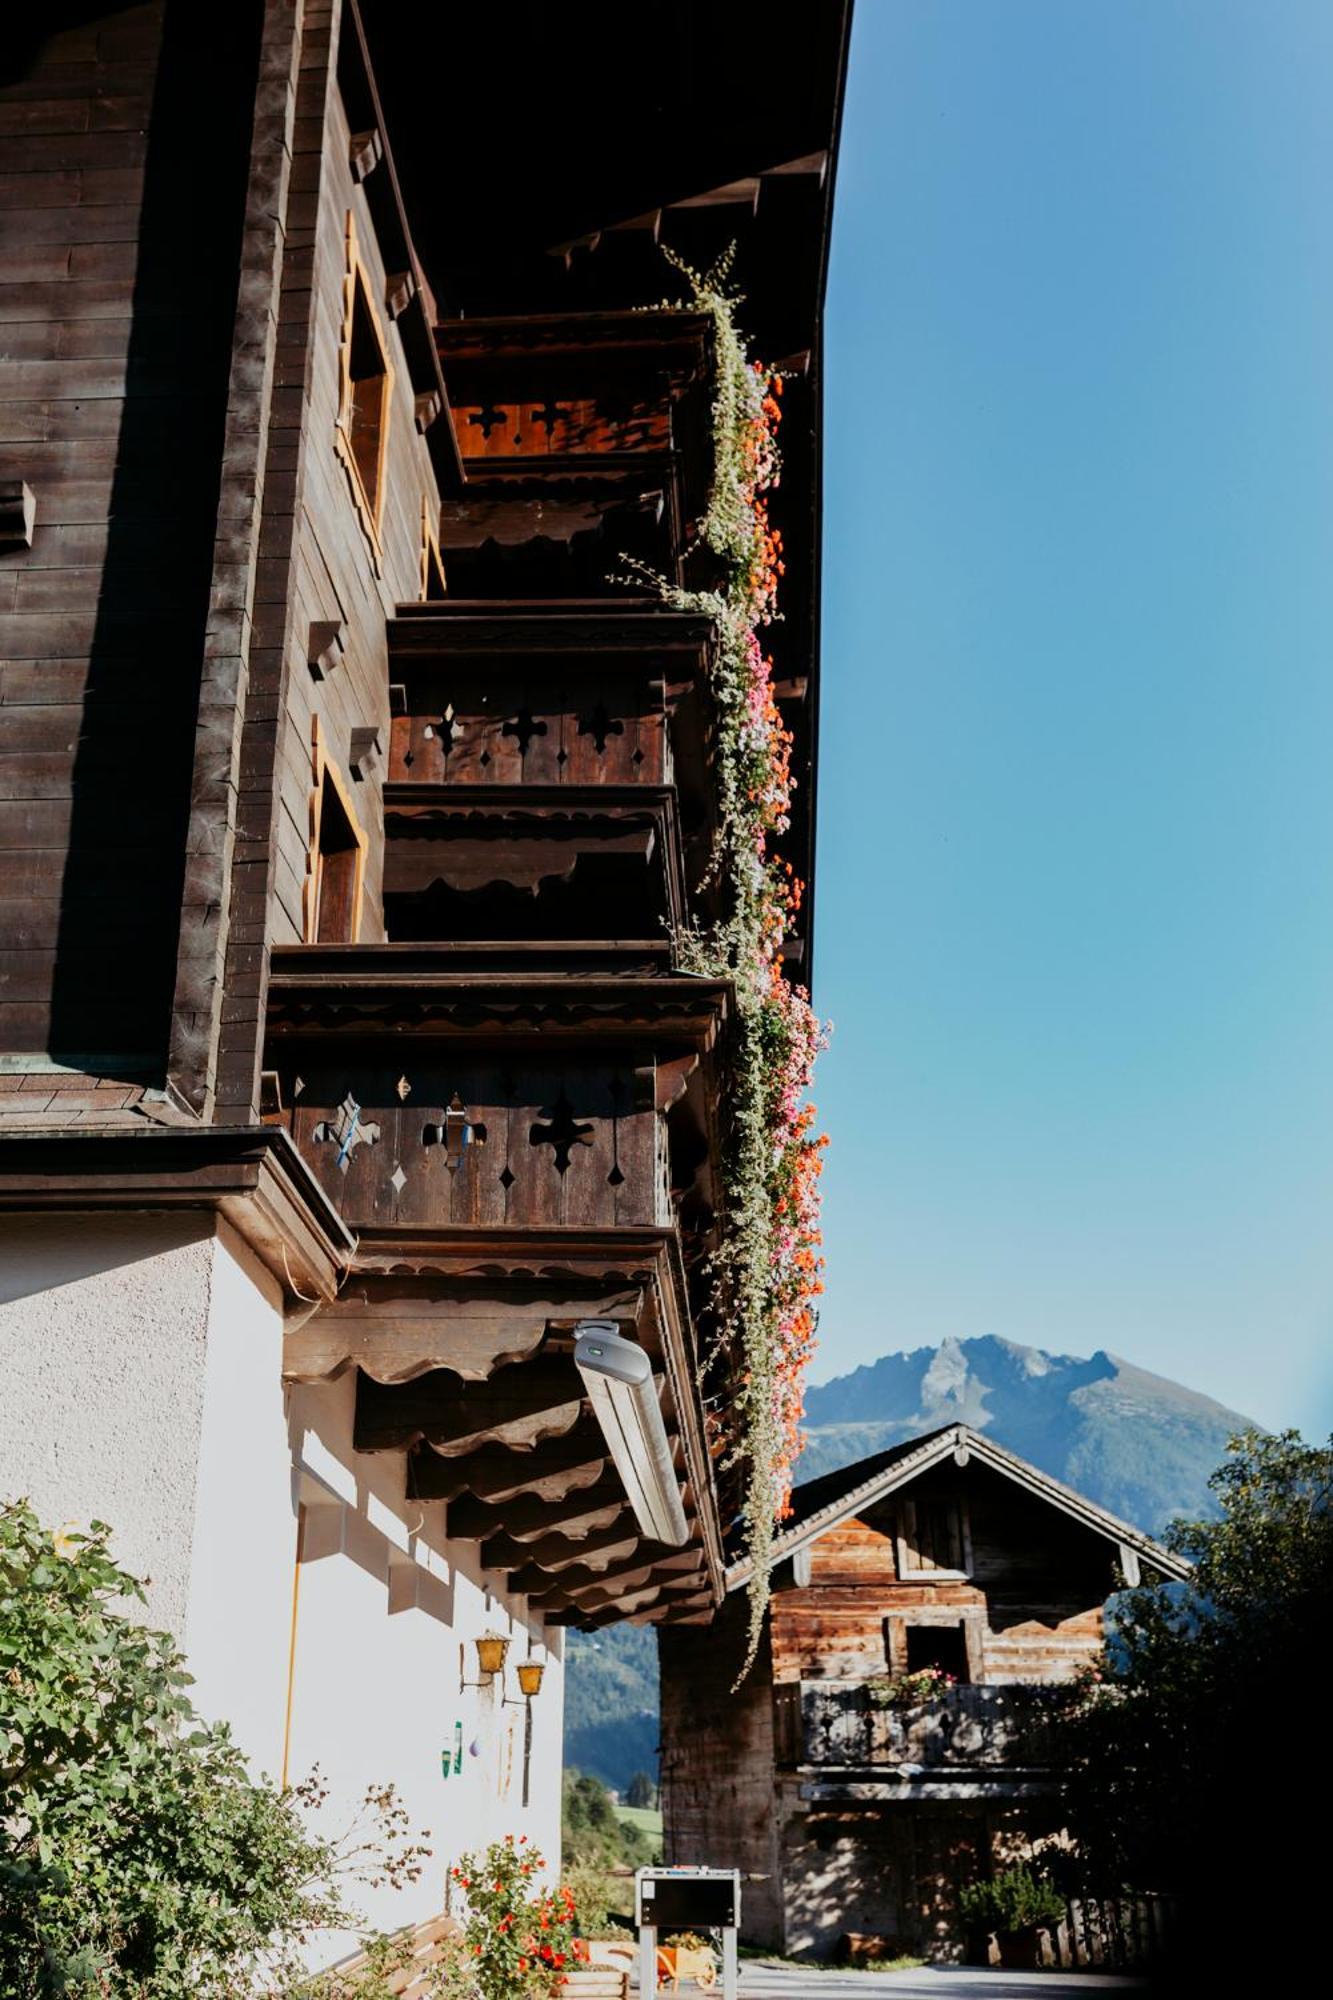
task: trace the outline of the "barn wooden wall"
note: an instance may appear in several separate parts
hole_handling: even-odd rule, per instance
[[[976,1618],[979,1649],[972,1677],[980,1684],[1063,1680],[1101,1644],[1103,1602],[1113,1585],[1110,1547],[998,1474],[974,1464],[964,1472],[940,1467],[912,1483],[916,1506],[948,1501],[965,1510],[972,1557],[967,1580],[931,1581],[928,1575],[899,1576],[897,1541],[903,1527],[900,1501],[892,1496],[860,1517],[831,1528],[811,1546],[809,1586],[782,1588],[772,1600],[774,1682],[861,1677],[903,1665],[889,1655],[893,1620]]]

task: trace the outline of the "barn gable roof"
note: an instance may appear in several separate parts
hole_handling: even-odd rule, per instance
[[[773,1543],[772,1564],[783,1562],[833,1528],[855,1516],[955,1454],[962,1465],[974,1458],[1113,1544],[1125,1555],[1167,1578],[1180,1579],[1189,1574],[1189,1563],[1139,1530],[969,1426],[959,1423],[908,1440],[795,1488],[790,1513]],[[727,1589],[739,1588],[749,1579],[750,1565],[740,1561],[727,1569]]]

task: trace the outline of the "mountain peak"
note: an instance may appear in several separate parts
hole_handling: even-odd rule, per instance
[[[1224,1456],[1227,1439],[1249,1421],[1208,1397],[1100,1349],[1088,1357],[1060,1354],[987,1334],[973,1337],[946,1336],[937,1346],[890,1354],[807,1391],[807,1448],[796,1470],[801,1481],[832,1471],[914,1435],[954,1421],[970,1424],[1147,1532],[1158,1533],[1174,1515],[1198,1516],[1211,1506],[1206,1478]]]

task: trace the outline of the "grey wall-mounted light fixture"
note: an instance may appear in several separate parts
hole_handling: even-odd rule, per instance
[[[641,1347],[621,1335],[615,1321],[587,1320],[577,1323],[574,1358],[642,1534],[669,1545],[681,1546],[689,1533],[658,1398],[658,1388],[648,1356]]]

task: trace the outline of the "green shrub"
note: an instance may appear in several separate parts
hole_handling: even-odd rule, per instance
[[[0,1992],[9,2000],[218,2000],[274,1991],[299,1970],[301,1945],[320,1930],[358,1927],[342,1886],[349,1880],[417,1880],[424,1850],[410,1843],[401,1808],[389,1789],[369,1794],[362,1818],[341,1841],[319,1837],[303,1815],[323,1799],[317,1777],[289,1793],[253,1780],[225,1725],[204,1724],[185,1692],[191,1681],[172,1638],[135,1622],[125,1606],[144,1601],[142,1585],[111,1559],[107,1527],[94,1522],[86,1534],[49,1532],[25,1501],[0,1505]]]
[[[958,1908],[967,1927],[986,1931],[1015,1932],[1038,1926],[1053,1926],[1065,1916],[1065,1901],[1049,1879],[1035,1874],[1028,1868],[1019,1866],[1006,1870],[987,1881],[969,1885],[961,1892]]]

